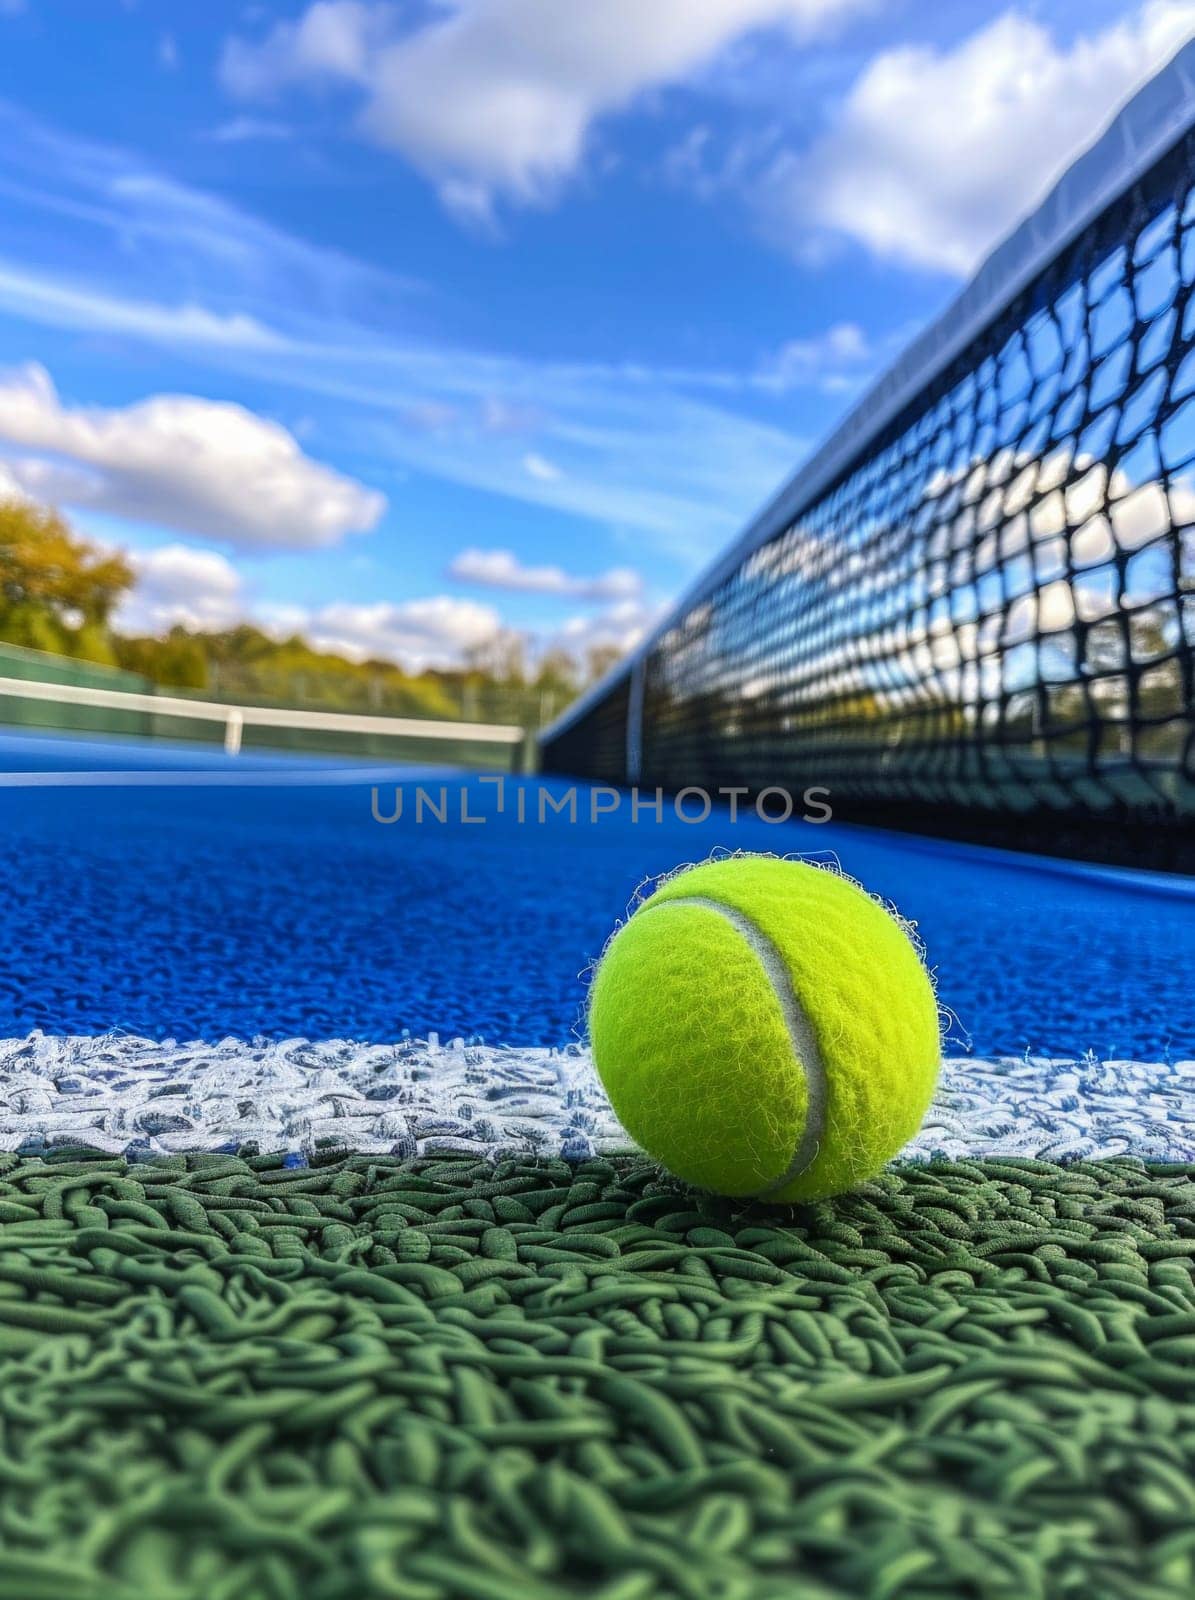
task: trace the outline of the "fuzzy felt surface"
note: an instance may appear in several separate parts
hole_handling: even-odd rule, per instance
[[[635,916],[618,934],[604,958],[595,981],[590,1021],[595,1061],[616,1113],[633,1138],[673,1173],[702,1188],[729,1195],[749,1195],[783,1172],[803,1130],[809,1094],[774,992],[749,944],[717,911],[680,904]]]
[[[938,1012],[933,988],[917,950],[902,925],[860,887],[837,873],[802,862],[749,855],[708,862],[668,878],[610,942],[594,980],[589,1017],[595,1061],[614,1108],[630,1133],[673,1172],[695,1184],[729,1195],[756,1194],[786,1172],[803,1129],[810,1094],[806,1069],[786,1028],[774,987],[747,942],[715,910],[667,902],[701,899],[722,904],[750,920],[780,955],[792,977],[794,992],[820,1047],[826,1094],[823,1135],[813,1163],[773,1197],[786,1202],[843,1192],[880,1169],[917,1132],[933,1095],[940,1063]]]

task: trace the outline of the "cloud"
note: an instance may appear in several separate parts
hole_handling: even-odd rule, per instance
[[[305,613],[297,629],[313,646],[359,661],[369,659],[395,660],[412,671],[457,664],[467,652],[494,641],[503,630],[501,618],[493,607],[448,596],[435,596],[401,602],[354,603],[337,601]]]
[[[0,502],[8,500],[28,501],[34,498],[21,482],[10,466],[4,459],[0,458]]]
[[[492,395],[486,395],[478,401],[471,396],[468,404],[450,403],[429,399],[414,402],[402,407],[402,419],[418,432],[453,434],[466,438],[481,434],[493,437],[527,434],[541,430],[550,420],[540,408],[532,405],[510,403]],[[549,480],[560,474],[541,458],[524,457],[524,468],[542,480]],[[535,458],[536,466],[529,464]]]
[[[493,606],[442,595],[397,602],[356,603],[339,601],[316,607],[251,599],[237,570],[220,554],[174,543],[151,551],[131,552],[137,583],[113,617],[116,628],[123,633],[162,635],[178,624],[194,631],[221,631],[247,621],[279,639],[300,635],[314,647],[355,660],[393,660],[411,672],[457,666],[470,654],[512,633]],[[573,618],[538,642],[563,648],[582,657],[592,648],[630,649],[659,613],[626,596],[593,615]]]
[[[462,217],[485,220],[498,197],[523,205],[549,202],[581,165],[594,124],[604,117],[625,110],[650,91],[686,81],[747,34],[781,27],[800,40],[809,37],[851,12],[870,7],[871,0],[670,0],[604,0],[598,5],[568,5],[556,0],[441,0],[421,26],[406,29],[398,7],[359,0],[317,0],[296,20],[278,22],[258,41],[233,36],[224,47],[220,75],[227,92],[244,101],[270,101],[289,89],[348,85],[360,98],[359,127],[368,138],[401,154],[436,185],[443,202]]]
[[[757,129],[748,135],[737,137],[724,147],[719,145],[714,129],[708,124],[699,124],[690,128],[682,138],[665,152],[659,167],[660,175],[668,185],[684,190],[706,203],[726,194],[740,195],[758,170],[760,149],[771,147],[778,131],[771,126],[762,135]]]
[[[219,314],[190,302],[168,305],[153,301],[108,294],[25,271],[0,261],[0,308],[50,326],[89,330],[203,347],[210,346],[259,350],[277,348],[283,341],[255,318],[241,313]]]
[[[637,597],[642,589],[642,577],[630,568],[614,568],[595,578],[577,577],[554,565],[525,567],[510,550],[469,548],[461,552],[453,561],[448,573],[454,580],[516,592],[549,595],[596,601],[623,600]]]
[[[626,599],[594,615],[578,615],[567,620],[547,641],[583,659],[592,650],[614,650],[623,655],[636,647],[665,612],[665,607],[649,607],[635,599]]]
[[[1040,199],[1077,153],[1097,136],[1117,106],[1195,32],[1195,0],[1151,0],[1129,17],[1063,46],[1043,24],[1011,10],[952,49],[907,45],[873,59],[851,90],[833,126],[811,149],[779,153],[755,186],[755,202],[770,234],[787,247],[820,250],[835,239],[850,238],[880,257],[963,276]]]
[[[544,426],[547,419],[539,408],[533,405],[519,405],[510,403],[491,395],[483,398],[481,408],[481,430],[490,435],[518,434],[534,431]]]
[[[123,408],[78,408],[63,404],[45,368],[32,364],[0,375],[0,441],[40,453],[35,459],[10,461],[10,468],[30,490],[48,499],[197,534],[255,550],[333,547],[351,533],[372,529],[386,507],[381,495],[306,456],[287,429],[240,406],[182,395],[158,395]]]
[[[314,647],[358,661],[373,659],[394,661],[411,671],[459,665],[468,654],[512,633],[495,606],[441,594],[398,602],[357,603],[337,601],[316,607],[254,599],[237,569],[221,554],[176,542],[156,549],[125,552],[135,571],[135,585],[117,609],[113,621],[119,633],[163,635],[176,625],[192,631],[222,631],[247,621],[279,639],[300,635]],[[631,648],[660,613],[641,604],[635,574],[613,572],[598,580],[570,579],[556,569],[538,569],[542,574],[554,574],[558,585],[493,581],[495,587],[529,589],[609,602],[596,614],[574,617],[538,641],[582,656],[596,647]],[[0,494],[5,490],[4,471],[0,463]],[[534,580],[536,569],[518,569]]]
[[[544,483],[556,483],[565,475],[559,467],[536,452],[529,452],[522,457],[523,469],[533,478]]]
[[[176,543],[147,551],[125,552],[135,571],[135,587],[124,597],[112,620],[120,633],[162,635],[177,625],[193,631],[216,631],[226,629],[244,619],[246,608],[242,579],[230,562],[218,553]]]
[[[308,86],[329,80],[365,81],[368,73],[370,55],[385,43],[391,27],[392,8],[384,3],[365,3],[361,0],[316,0],[296,21],[277,21],[264,39],[255,44],[235,36],[226,42],[220,65],[221,82],[233,97],[246,100],[271,99],[284,89],[295,86]]]
[[[336,602],[314,607],[253,599],[237,569],[219,553],[175,542],[155,549],[125,552],[135,571],[135,584],[113,615],[119,633],[161,635],[180,625],[192,631],[222,631],[247,621],[279,639],[300,635],[315,647],[356,660],[379,659],[395,661],[413,671],[458,664],[468,650],[491,642],[503,632],[502,620],[495,608],[446,595],[371,604]],[[0,491],[5,479],[0,465]]]
[[[688,371],[616,362],[551,360],[430,338],[416,331],[411,281],[291,236],[207,193],[165,178],[134,155],[60,133],[0,103],[0,190],[9,197],[8,251],[24,236],[46,239],[46,264],[0,259],[0,309],[35,325],[95,335],[136,362],[147,347],[208,364],[231,395],[245,382],[288,397],[293,412],[321,407],[323,450],[373,454],[389,472],[403,468],[601,525],[621,537],[644,536],[688,571],[713,554],[786,475],[810,441],[734,407],[738,397],[758,389],[754,373]],[[557,478],[534,477],[523,464],[531,452],[560,470]],[[67,261],[87,263],[71,278]]]
[[[591,363],[572,364],[485,353],[459,346],[412,343],[375,326],[341,324],[276,305],[280,318],[302,317],[294,332],[245,313],[230,323],[196,304],[182,308],[16,271],[0,261],[0,307],[44,326],[122,335],[174,352],[203,357],[221,370],[334,402],[356,452],[363,448],[438,478],[648,536],[692,567],[712,554],[790,470],[810,442],[796,434],[687,395],[685,389],[732,395],[757,386],[755,375],[682,372]],[[539,426],[563,472],[555,480],[527,472],[517,435]],[[498,388],[508,397],[494,407],[486,401]]]
[[[450,433],[461,426],[462,420],[459,406],[429,399],[410,403],[402,409],[402,419],[417,433]]]
[[[292,137],[292,129],[288,123],[275,119],[245,116],[236,116],[218,125],[204,135],[212,143],[234,143],[283,141]]]
[[[122,268],[114,280],[120,293],[107,296],[109,314],[115,314],[118,302],[135,300],[128,287],[135,274],[158,295],[162,284],[185,284],[184,307],[200,297],[194,286],[203,282],[208,316],[212,324],[242,326],[250,298],[271,313],[281,304],[304,306],[311,315],[334,319],[386,311],[425,291],[420,284],[280,229],[215,194],[172,179],[130,151],[65,133],[0,99],[0,191],[35,217],[40,212],[53,221],[48,260],[62,262],[66,228],[83,229],[77,243],[88,252],[84,288],[74,290],[80,317],[95,307],[97,273],[96,244],[103,235],[113,243]],[[39,283],[54,282],[48,274],[4,264],[13,296],[35,295]],[[5,213],[12,223],[15,208],[8,204]]]
[[[623,535],[645,535],[656,549],[672,554],[688,570],[714,553],[740,527],[745,516],[790,473],[805,443],[791,434],[671,391],[648,377],[615,376],[598,368],[574,370],[545,365],[510,375],[512,384],[551,397],[550,466],[559,466],[557,473],[531,473],[510,440],[501,436],[416,433],[385,418],[363,427],[364,442],[388,457],[458,483],[587,520]],[[454,386],[468,381],[470,361],[467,355],[443,380]],[[309,364],[303,378],[309,385],[315,377]]]
[[[838,323],[819,336],[789,340],[767,361],[763,363],[754,377],[755,387],[777,393],[786,393],[797,388],[814,386],[830,392],[837,392],[850,387],[874,365],[875,353],[861,327],[854,323]]]

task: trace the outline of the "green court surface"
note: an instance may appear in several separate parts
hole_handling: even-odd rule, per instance
[[[694,1196],[638,1158],[570,1165],[353,1158],[316,1169],[213,1154],[136,1164],[74,1150],[46,1159],[0,1156],[0,1595],[7,1600],[588,1600],[986,1597],[1175,1600],[1195,1593],[1195,1168],[1113,1161],[1062,1166],[1015,1160],[899,1168],[842,1200],[781,1212]]]

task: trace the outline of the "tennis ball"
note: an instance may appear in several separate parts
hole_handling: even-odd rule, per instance
[[[829,869],[775,857],[739,855],[704,863],[667,878],[609,940],[591,986],[588,1017],[595,1063],[617,1116],[634,1139],[675,1175],[715,1193],[786,1203],[837,1194],[876,1173],[918,1129],[933,1094],[941,1059],[936,998],[926,968],[903,926],[854,882]]]

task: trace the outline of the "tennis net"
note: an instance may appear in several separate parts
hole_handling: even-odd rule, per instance
[[[184,696],[0,676],[0,726],[34,727],[76,734],[114,735],[139,739],[189,741],[215,745],[233,757],[247,747],[402,763],[520,768],[528,743],[524,729],[516,726],[302,710],[291,708],[205,701]]]
[[[1195,43],[1140,92],[1030,218],[993,255],[947,313],[925,333],[639,650],[543,734],[544,766],[612,783],[829,789],[836,816],[1072,854],[1171,867],[1195,864],[1195,296]]]

